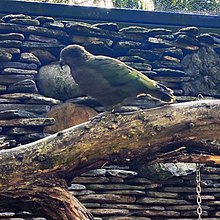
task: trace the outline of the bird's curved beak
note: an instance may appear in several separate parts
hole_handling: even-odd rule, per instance
[[[65,64],[64,60],[62,58],[61,57],[59,61],[59,66],[60,66],[62,70],[63,68]]]

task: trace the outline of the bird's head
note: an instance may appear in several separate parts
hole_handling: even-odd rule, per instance
[[[70,65],[74,64],[74,60],[76,62],[80,62],[80,60],[84,60],[91,54],[84,49],[84,47],[77,45],[68,45],[61,50],[60,55],[60,61],[59,61],[61,68],[66,64],[67,65],[72,66]]]

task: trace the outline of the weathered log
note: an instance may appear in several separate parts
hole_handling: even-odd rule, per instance
[[[104,114],[90,121],[68,129],[35,142],[8,150],[0,151],[0,198],[6,198],[9,187],[11,192],[20,194],[20,198],[25,195],[20,188],[31,183],[35,184],[34,180],[38,179],[38,186],[46,187],[44,183],[45,178],[50,179],[59,178],[68,180],[84,171],[94,168],[106,163],[127,164],[136,166],[158,162],[173,162],[178,161],[220,164],[220,150],[219,146],[220,142],[220,100],[203,100],[192,102],[177,104],[126,114]],[[74,213],[75,207],[84,208],[77,204],[73,206],[64,202],[69,209],[71,215],[65,214],[65,218],[60,214],[59,219],[78,219]],[[92,219],[92,217],[85,211],[80,219]],[[60,202],[60,198],[57,193],[59,189],[56,193],[55,200]],[[49,191],[46,195],[50,198],[50,193],[54,196],[54,191]],[[65,207],[63,212],[68,213]],[[37,191],[35,201],[39,194]],[[52,220],[56,218],[51,215]],[[60,193],[63,194],[67,193],[67,191]],[[33,193],[30,198],[34,198]]]

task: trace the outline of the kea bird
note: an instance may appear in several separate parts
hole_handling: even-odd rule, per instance
[[[172,90],[165,86],[149,78],[137,70],[114,58],[109,57],[105,56],[96,56],[90,53],[84,49],[84,47],[77,45],[69,45],[61,50],[60,55],[60,63],[61,67],[66,64],[70,67],[72,76],[83,92],[87,95],[91,96],[95,98],[103,105],[106,110],[113,110],[122,103],[125,99],[137,96],[140,94],[147,94],[163,102],[168,103],[172,103],[175,99],[175,97]]]

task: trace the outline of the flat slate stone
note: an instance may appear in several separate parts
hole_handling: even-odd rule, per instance
[[[38,16],[34,19],[38,20],[41,24],[48,22],[52,22],[55,21],[53,17],[41,16]]]
[[[16,110],[8,110],[0,111],[0,117],[1,121],[3,119],[8,119],[23,118],[34,118],[32,117],[36,118],[38,116],[34,114],[23,110],[18,110],[18,109]]]
[[[9,103],[7,104],[18,103],[22,103],[22,101],[17,99],[10,99],[4,98],[0,98],[0,104],[5,104]]]
[[[77,191],[81,190],[85,190],[86,188],[87,187],[81,184],[72,183],[70,187],[68,187],[68,190],[79,190]]]
[[[114,43],[113,40],[108,39],[99,37],[100,38],[95,37],[91,37],[74,35],[75,36],[71,36],[70,40],[72,43],[81,44],[93,43],[97,43],[101,42],[105,44],[106,46],[111,47],[113,44]]]
[[[105,176],[106,173],[106,169],[100,168],[102,169],[97,169],[88,171],[82,174],[81,175],[81,176],[85,176],[90,177],[91,176],[92,177],[101,176]]]
[[[74,183],[83,183],[85,184],[90,183],[94,183],[92,184],[97,183],[106,183],[110,182],[109,178],[107,177],[101,177],[103,176],[95,177],[84,177],[80,176],[82,177],[76,177],[71,181]],[[1,127],[1,122],[0,125]]]
[[[97,23],[91,26],[98,27],[99,28],[108,30],[118,32],[119,30],[119,28],[117,24],[115,23]]]
[[[22,48],[31,49],[53,49],[53,51],[57,51],[62,49],[65,45],[57,43],[49,43],[34,41],[24,41],[22,45]],[[1,41],[0,44],[1,46]]]
[[[143,58],[148,60],[151,61],[159,60],[161,59],[163,54],[161,53],[163,52],[157,51],[148,50],[136,49],[131,49],[128,51],[128,55],[137,56],[143,57]]]
[[[34,93],[36,93],[38,91],[36,85],[35,81],[34,80],[26,79],[27,80],[23,80],[16,83],[8,86],[8,90],[7,91],[12,93],[17,92]]]
[[[88,190],[89,189],[96,190],[145,190],[145,186],[139,186],[124,184],[110,184],[106,185],[96,184],[91,184],[87,185]]]
[[[188,205],[192,204],[186,200],[177,199],[163,198],[156,198],[146,197],[142,197],[144,198],[139,198],[137,199],[137,203],[152,205],[153,204],[158,204],[162,205],[160,204],[169,205]]]
[[[142,196],[146,194],[144,191],[138,190],[108,190],[110,191],[105,190],[105,193],[111,193],[117,195],[135,195],[139,196],[143,195]]]
[[[8,85],[16,83],[23,80],[30,79],[34,79],[34,75],[7,75],[7,77],[4,76],[6,75],[0,75],[0,84],[3,85]]]
[[[120,170],[113,169],[111,170],[107,170],[107,174],[108,174],[115,177],[126,178],[132,178],[138,175],[138,173],[134,171]]]
[[[60,104],[60,101],[52,98],[45,97],[41,95],[37,94],[21,93],[10,93],[8,94],[4,94],[0,95],[0,99],[1,98],[16,99],[24,101],[26,103],[35,104],[42,104],[55,105]]]
[[[63,22],[59,21],[56,21],[52,22],[46,22],[41,26],[51,28],[59,30],[64,30],[64,28],[65,26]]]
[[[33,126],[44,126],[53,125],[55,122],[54,118],[23,118],[22,119],[18,119],[4,120],[0,120],[0,126],[26,126],[24,127]]]
[[[134,203],[136,201],[136,197],[134,196],[121,195],[107,194],[95,194],[93,195],[89,195],[79,196],[78,199],[82,202],[91,202],[108,203]]]
[[[5,23],[0,23],[0,31],[4,32],[2,33],[15,32],[23,33],[28,34],[26,33],[40,35],[50,37],[59,39],[64,42],[65,42],[68,40],[68,36],[66,32],[59,30],[55,30],[43,27],[35,26],[29,26],[17,24]]]
[[[31,127],[33,128],[16,127],[11,127],[13,128],[8,128],[7,130],[7,134],[12,135],[23,135],[36,133],[40,130],[36,128]]]
[[[36,26],[40,25],[40,22],[38,20],[27,18],[12,18],[14,19],[10,19],[9,22],[10,23],[25,25],[36,25]]]
[[[161,76],[176,77],[182,77],[187,76],[187,73],[183,71],[179,70],[175,70],[166,68],[161,68],[157,69],[154,69],[154,70],[157,74],[157,76]]]
[[[21,48],[22,44],[22,41],[14,40],[0,40],[0,47],[4,47],[8,48],[13,47],[17,48]]]
[[[20,110],[24,110],[29,112],[29,111],[34,113],[41,114],[48,112],[50,110],[50,106],[48,105],[42,105],[26,104],[1,104],[0,107],[0,111],[7,110],[15,110],[19,109]]]
[[[2,20],[4,20],[6,22],[10,21],[10,20],[15,18],[24,19],[31,19],[31,17],[27,15],[21,14],[9,14],[4,16],[3,15]]]
[[[139,216],[151,216],[166,217],[176,217],[180,216],[180,212],[174,211],[158,211],[146,210],[144,211],[140,211],[136,214]]]
[[[191,27],[186,27],[179,29],[179,32],[188,33],[195,35],[197,35],[199,33],[199,29],[198,28],[194,26],[189,26]]]
[[[0,63],[0,67],[3,68],[14,68],[28,70],[37,70],[38,67],[37,66],[35,63],[18,62],[13,62],[15,61],[11,62],[4,62]]]
[[[9,62],[12,58],[12,54],[7,52],[1,52],[0,50],[0,62]]]
[[[72,195],[77,196],[81,196],[86,195],[95,194],[95,191],[89,190],[72,190],[68,188],[68,189]]]
[[[33,41],[42,42],[46,43],[59,44],[59,41],[55,38],[51,38],[37,35],[31,34],[28,38],[29,41]]]
[[[18,56],[20,53],[20,49],[18,48],[11,48],[13,47],[8,48],[0,47],[0,52],[6,52],[12,54],[14,56]]]
[[[38,72],[35,70],[27,70],[23,69],[11,68],[6,68],[2,70],[2,74],[11,74],[20,75],[18,74],[23,75],[36,75]]]
[[[44,65],[57,61],[57,58],[51,53],[47,50],[43,49],[31,49],[30,52],[34,54],[40,61],[42,65]]]
[[[177,193],[173,193],[163,192],[151,191],[147,191],[147,195],[151,197],[154,197],[159,198],[157,197],[162,198],[178,198],[179,194]]]
[[[3,93],[5,93],[7,89],[7,86],[5,85],[0,85],[0,94]]]
[[[14,40],[23,41],[25,37],[24,36],[23,34],[17,33],[8,33],[6,34],[0,34],[0,40]]]
[[[39,65],[41,65],[41,63],[37,56],[36,57],[33,53],[25,52],[23,53],[21,53],[20,58],[20,60],[21,62],[32,63]]]
[[[103,216],[110,215],[127,215],[129,214],[129,210],[125,209],[115,209],[117,208],[113,209],[114,208],[110,209],[107,209],[103,208],[99,209],[91,208],[88,210],[94,215],[101,216],[105,215]]]
[[[119,208],[123,208],[128,209],[133,211],[136,210],[156,210],[161,211],[165,210],[165,207],[163,206],[149,206],[137,204],[110,204],[105,203],[101,204],[101,207],[112,208],[114,207]]]

